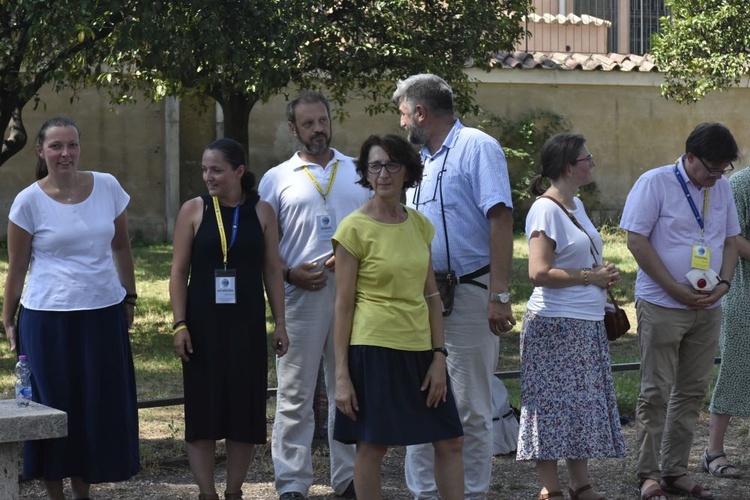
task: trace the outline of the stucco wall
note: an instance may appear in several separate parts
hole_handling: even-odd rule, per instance
[[[684,151],[684,140],[697,123],[712,120],[724,122],[734,133],[744,156],[736,165],[741,168],[748,157],[747,121],[743,105],[750,95],[750,89],[744,87],[713,94],[696,104],[682,105],[664,100],[659,93],[660,74],[591,71],[516,70],[502,69],[487,73],[470,71],[470,75],[483,81],[477,92],[477,101],[490,112],[514,118],[531,109],[554,111],[566,117],[575,130],[588,137],[588,146],[597,161],[594,177],[599,189],[598,207],[607,216],[617,216],[634,181],[645,170],[674,161]],[[149,104],[143,99],[137,104],[110,109],[107,97],[94,91],[83,91],[80,100],[69,103],[70,94],[56,95],[48,90],[41,95],[47,104],[33,111],[31,104],[23,114],[30,136],[29,145],[0,169],[0,239],[4,239],[9,207],[18,191],[32,182],[35,160],[33,141],[40,125],[48,117],[61,114],[71,116],[82,129],[82,169],[94,169],[114,173],[132,197],[129,213],[133,238],[149,240],[166,240],[164,173],[164,109],[162,104]],[[250,117],[249,165],[259,178],[269,168],[287,159],[296,149],[296,141],[289,132],[285,117],[286,98],[279,96],[266,103],[257,105]],[[204,191],[199,169],[203,147],[214,138],[216,114],[212,106],[202,108],[189,99],[180,103],[180,202]],[[360,144],[371,133],[401,133],[396,113],[369,117],[363,101],[351,101],[346,107],[347,118],[333,125],[333,146],[346,154],[356,156]],[[464,123],[472,125],[475,121],[468,117]]]
[[[616,212],[620,210],[633,183],[643,172],[651,168],[674,162],[684,150],[686,138],[697,124],[706,121],[719,121],[728,126],[733,133],[740,147],[741,159],[736,164],[738,170],[747,163],[750,144],[747,134],[747,115],[742,104],[750,97],[750,88],[734,88],[722,93],[714,93],[695,104],[687,105],[668,101],[661,97],[658,85],[662,79],[657,73],[634,73],[531,70],[504,70],[494,71],[484,77],[496,79],[480,85],[476,98],[489,110],[495,113],[512,117],[532,108],[552,110],[568,118],[574,130],[587,136],[587,146],[596,159],[594,179],[599,188],[601,208]]]
[[[108,97],[93,90],[84,90],[71,104],[71,94],[66,92],[58,95],[48,89],[40,94],[43,102],[34,110],[32,102],[23,111],[24,122],[29,138],[25,148],[0,167],[0,239],[5,240],[7,229],[7,216],[11,205],[17,193],[35,180],[36,155],[34,145],[40,126],[50,117],[62,115],[74,119],[81,132],[81,170],[95,170],[114,174],[131,197],[128,212],[131,236],[137,239],[154,240],[162,239],[165,232],[164,209],[164,170],[163,165],[164,123],[162,105],[140,102],[136,105],[120,106],[110,109]]]

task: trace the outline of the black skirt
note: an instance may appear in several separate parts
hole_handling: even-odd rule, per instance
[[[372,444],[402,446],[434,442],[463,436],[463,431],[447,374],[448,390],[445,404],[441,402],[437,407],[427,407],[426,400],[429,390],[421,391],[420,387],[433,360],[433,351],[406,351],[373,346],[356,346],[349,347],[349,366],[350,376],[357,398],[359,409],[355,422],[337,410],[333,438],[349,445],[360,441]]]

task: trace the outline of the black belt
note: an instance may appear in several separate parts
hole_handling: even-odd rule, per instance
[[[479,287],[483,289],[488,290],[488,286],[481,282],[475,280],[475,279],[486,274],[490,271],[490,265],[487,265],[477,270],[462,276],[457,279],[460,284],[471,284]]]

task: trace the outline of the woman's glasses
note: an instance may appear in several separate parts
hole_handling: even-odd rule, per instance
[[[384,163],[376,162],[368,163],[367,168],[369,173],[374,174],[380,174],[380,173],[384,167],[389,174],[395,174],[399,172],[402,168],[402,164],[397,163],[393,162]]]

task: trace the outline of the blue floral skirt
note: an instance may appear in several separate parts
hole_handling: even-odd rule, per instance
[[[517,460],[541,460],[584,459],[625,456],[625,445],[622,435],[610,365],[609,348],[603,321],[591,321],[567,318],[544,317],[527,311],[525,316],[521,336],[521,415],[517,455]]]

